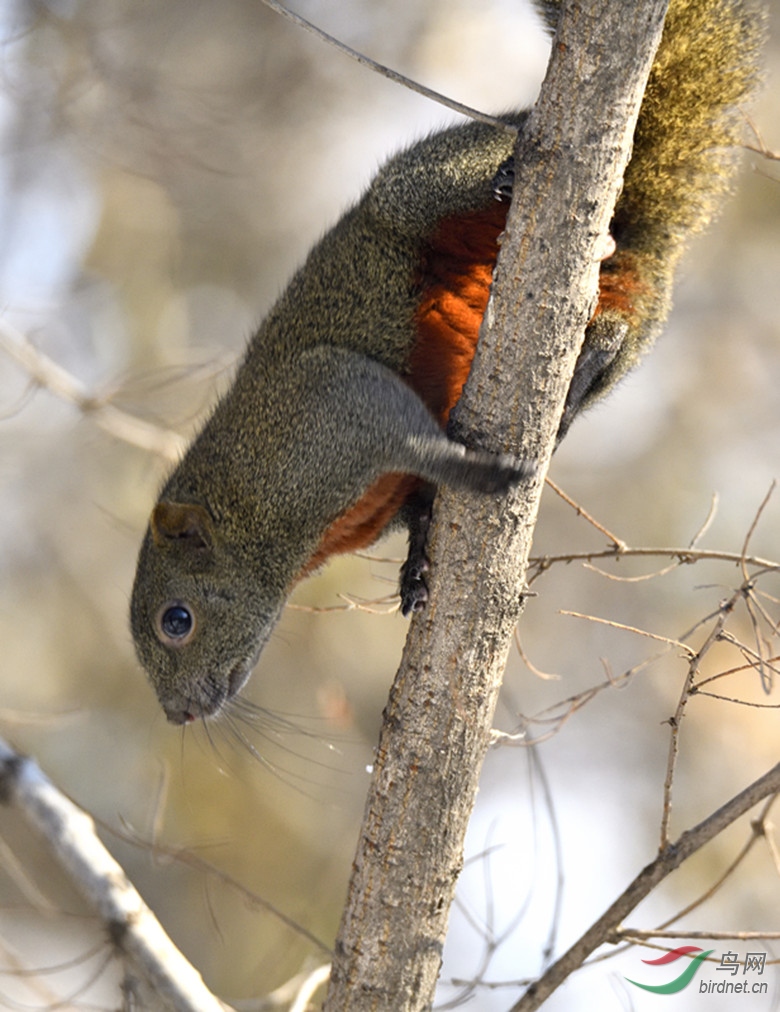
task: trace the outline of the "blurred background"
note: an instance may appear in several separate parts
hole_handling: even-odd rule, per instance
[[[167,725],[133,655],[126,618],[135,557],[153,499],[169,465],[162,455],[111,436],[90,415],[34,381],[0,348],[0,733],[36,758],[58,785],[99,820],[103,837],[174,939],[221,997],[244,1008],[326,958],[320,948],[251,898],[257,896],[330,946],[338,925],[384,700],[399,658],[407,623],[384,600],[394,593],[403,538],[381,543],[375,558],[341,558],[298,590],[246,693],[266,713],[239,743],[224,729]],[[149,423],[189,436],[225,384],[248,336],[312,244],[358,194],[385,157],[453,114],[359,66],[251,0],[139,2],[128,0],[6,0],[0,7],[0,320],[60,366],[83,391]],[[734,563],[706,561],[645,580],[618,583],[578,563],[554,566],[535,583],[509,664],[497,725],[544,740],[536,748],[497,748],[488,758],[445,958],[441,1002],[470,993],[456,982],[482,977],[472,1008],[506,1009],[520,992],[515,982],[540,971],[548,944],[559,951],[578,936],[656,852],[672,715],[685,678],[686,660],[658,644],[642,636],[560,614],[575,610],[676,639],[713,611],[742,580]],[[738,554],[780,464],[780,165],[748,154],[735,200],[687,257],[668,330],[654,353],[617,393],[578,423],[556,457],[550,476],[602,523],[631,546],[686,546],[719,500],[700,546]],[[548,43],[523,0],[298,1],[295,9],[356,49],[456,99],[489,112],[531,102],[545,70]],[[18,817],[0,809],[0,1007],[118,1006],[118,970],[92,916]],[[675,784],[674,836],[706,815],[778,760],[778,691],[751,670],[715,682],[712,690],[741,703],[694,697],[687,708]],[[681,922],[690,930],[780,930],[780,884],[766,843],[761,841],[716,896]],[[698,856],[637,911],[631,926],[650,928],[693,900],[722,873],[751,834],[744,820]],[[628,989],[623,975],[646,979],[636,950],[582,972],[545,1008],[648,1009],[656,996]],[[538,556],[603,549],[608,540],[548,489],[535,541]],[[780,150],[779,4],[774,0],[767,86],[751,114],[768,147]],[[765,508],[749,543],[753,554],[779,559],[780,491]],[[744,665],[745,653],[725,642],[705,658],[707,675]],[[651,558],[602,565],[622,577],[657,573],[669,559]],[[727,628],[755,650],[757,632],[742,604]],[[608,683],[565,721],[567,698]],[[769,578],[765,608],[777,623],[780,580]],[[712,1007],[713,996],[690,995],[678,1008]],[[641,668],[619,687],[607,685],[636,665]]]

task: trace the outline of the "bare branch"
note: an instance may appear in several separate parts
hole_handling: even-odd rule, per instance
[[[762,800],[780,791],[780,762],[696,826],[682,834],[675,843],[667,846],[654,861],[647,865],[608,909],[581,937],[571,948],[558,959],[538,981],[531,985],[523,997],[511,1008],[510,1012],[532,1012],[540,1007],[550,994],[602,944],[613,941],[618,927],[629,913],[665,878],[693,854]]]
[[[93,820],[57,789],[33,761],[18,754],[0,738],[0,803],[13,805],[43,834],[57,859],[98,913],[114,946],[129,959],[135,970],[146,981],[165,1007],[180,1012],[229,1012],[229,1008],[207,990],[200,975],[175,947],[119,866],[97,837]]]
[[[309,974],[299,987],[293,1003],[290,1007],[289,1012],[306,1012],[310,1007],[310,1001],[318,989],[329,980],[330,970],[330,965],[326,964],[316,968],[314,971]]]
[[[745,555],[741,552],[677,547],[640,547],[634,548],[626,546],[619,549],[614,548],[592,551],[574,552],[533,557],[529,561],[529,565],[534,567],[535,571],[529,579],[530,584],[553,565],[561,563],[567,564],[576,561],[591,562],[595,559],[642,558],[654,558],[665,557],[677,559],[678,566],[705,560],[730,562],[740,566],[744,563],[768,572],[780,572],[780,562],[757,556]]]
[[[622,928],[615,932],[613,938],[628,941],[640,941],[657,938],[674,939],[684,938],[689,939],[737,940],[746,941],[768,939],[780,939],[780,931],[735,931],[659,930],[646,930],[627,928]]]
[[[125,442],[156,454],[171,462],[178,460],[187,442],[178,433],[164,429],[121,410],[103,398],[90,393],[80,381],[33,345],[25,335],[0,318],[0,347],[26,371],[34,382],[60,398],[73,404],[83,413],[92,417],[97,425],[115,437]]]

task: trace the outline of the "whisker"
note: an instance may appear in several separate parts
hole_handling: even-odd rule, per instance
[[[305,725],[301,720],[311,721],[316,719],[325,720],[325,718],[299,717],[295,715],[288,716],[276,711],[270,710],[242,696],[237,696],[229,701],[228,706],[233,716],[257,730],[263,729],[275,735],[292,734],[311,739],[326,747],[331,752],[342,753],[333,740],[348,740],[348,736],[329,733],[327,737]]]
[[[286,785],[311,800],[321,800],[315,795],[302,788],[301,783],[311,785],[311,779],[302,773],[296,773],[291,770],[282,768],[258,750],[243,732],[230,713],[224,715],[221,725],[217,725],[224,731],[227,738],[248,752],[260,765]],[[301,758],[297,753],[289,749],[285,749],[292,755]]]
[[[207,716],[203,715],[200,720],[201,725],[203,729],[210,748],[216,756],[221,764],[230,768],[230,764],[218,746],[215,736],[212,733],[212,727]]]
[[[321,768],[342,773],[349,772],[333,765],[330,759],[318,759],[284,742],[283,736],[293,734],[310,740],[334,755],[342,756],[342,752],[328,739],[316,733],[260,707],[250,704],[252,710],[245,712],[245,707],[236,707],[234,699],[224,711],[229,717],[236,733],[245,741],[250,741],[239,725],[242,725],[266,741],[273,743],[274,747],[296,758]]]

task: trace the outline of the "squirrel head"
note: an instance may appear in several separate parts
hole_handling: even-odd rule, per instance
[[[245,684],[276,621],[284,598],[271,592],[260,577],[237,581],[236,574],[246,570],[245,560],[239,559],[207,510],[202,505],[162,501],[155,506],[139,556],[131,603],[131,628],[137,654],[150,679],[170,723],[181,724],[216,714]]]

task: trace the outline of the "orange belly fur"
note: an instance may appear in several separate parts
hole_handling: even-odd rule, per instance
[[[416,335],[404,377],[445,428],[450,412],[459,399],[469,373],[489,295],[500,239],[509,205],[497,201],[490,208],[464,216],[443,220],[430,238],[422,254],[418,277],[421,294],[415,317]],[[324,535],[316,551],[300,576],[308,575],[332,555],[358,550],[373,543],[407,500],[421,486],[421,478],[395,473],[382,475],[352,507],[335,520]],[[640,289],[633,260],[618,253],[601,270],[599,301],[595,315],[608,308],[631,315],[634,296]]]
[[[416,338],[404,377],[444,427],[451,410],[459,398],[473,359],[482,318],[486,308],[498,246],[498,237],[505,224],[507,205],[495,201],[495,207],[460,218],[444,220],[431,237],[423,253],[418,275],[421,297],[415,317]],[[301,574],[305,576],[324,562],[330,555],[358,550],[373,543],[407,500],[420,487],[421,479],[409,475],[392,473],[380,477],[356,504],[339,517],[326,531],[314,555]]]

